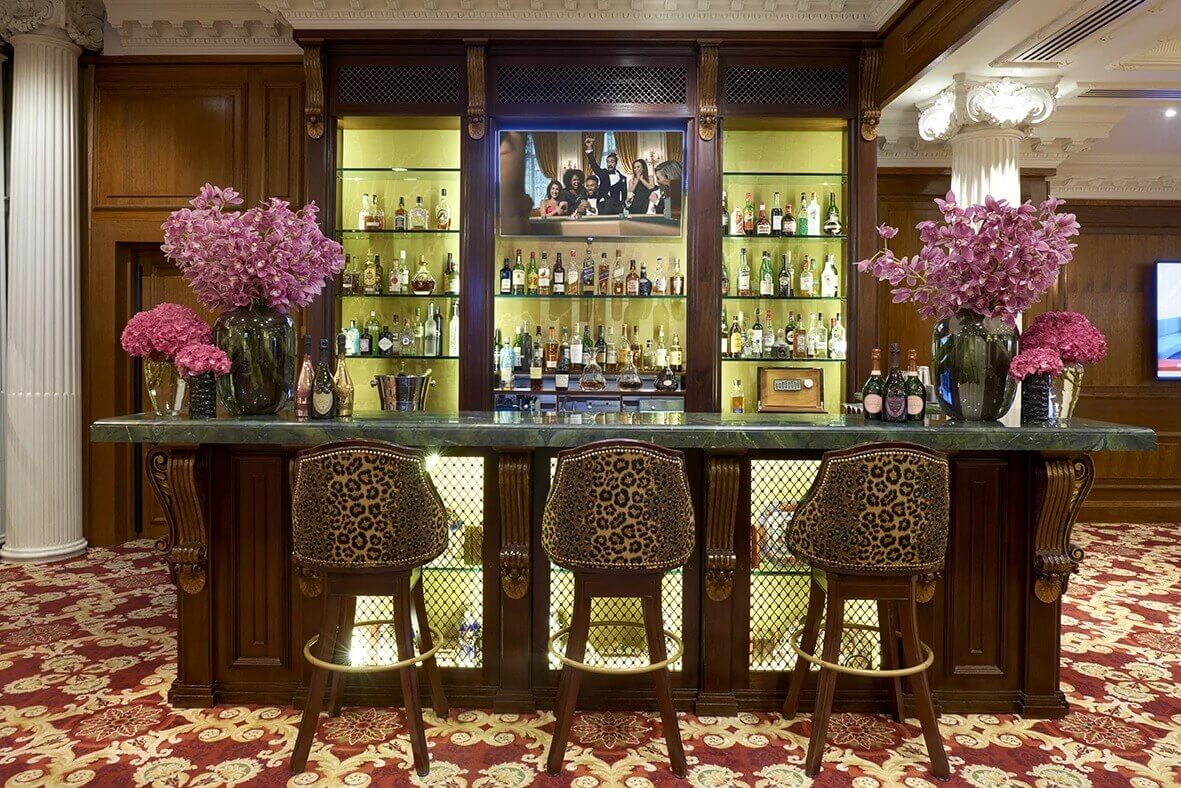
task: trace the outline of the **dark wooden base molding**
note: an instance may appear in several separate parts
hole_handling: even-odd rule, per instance
[[[183,684],[175,680],[168,690],[167,698],[169,705],[178,708],[210,708],[220,702],[225,702],[223,698],[215,689],[213,685],[195,685]],[[287,692],[281,701],[261,701],[265,702],[278,702],[285,703],[289,700],[290,692]],[[258,688],[254,688],[256,697]]]
[[[1045,457],[1037,471],[1038,488],[1040,494],[1034,548],[1034,566],[1037,576],[1034,590],[1038,599],[1045,603],[1054,603],[1067,589],[1070,575],[1076,572],[1083,557],[1083,550],[1071,541],[1072,530],[1080,509],[1094,481],[1094,467],[1091,458],[1084,455],[1076,457]]]
[[[530,713],[536,711],[537,703],[533,692],[529,690],[502,690],[496,692],[492,699],[491,708],[494,713]]]
[[[703,692],[698,695],[694,710],[697,715],[716,716],[733,716],[738,713],[740,708],[738,700],[734,693],[709,693]],[[777,707],[769,705],[763,709],[769,711]]]

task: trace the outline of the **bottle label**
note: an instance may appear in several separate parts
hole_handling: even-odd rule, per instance
[[[907,408],[907,402],[905,397],[893,396],[886,396],[884,406],[884,416],[889,420],[893,421],[902,420],[905,415]]]
[[[525,283],[525,273],[521,270],[514,270],[512,278],[512,284],[516,287],[523,287]]]
[[[571,345],[570,356],[570,360],[572,364],[581,364],[583,360],[583,349],[581,344],[575,344]]]
[[[312,407],[314,412],[320,415],[327,415],[332,410],[334,398],[334,394],[331,392],[314,391],[312,397]]]
[[[882,410],[882,397],[878,394],[870,394],[865,396],[864,401],[864,409],[867,414],[880,414]]]
[[[924,408],[924,403],[923,398],[917,395],[908,395],[906,399],[907,410],[907,414],[911,416],[916,416],[922,413]]]
[[[781,232],[783,223],[781,215],[772,215],[772,233],[777,234]]]
[[[749,291],[750,287],[750,275],[748,274],[740,273],[738,279],[738,289],[739,293],[743,293]]]
[[[555,389],[567,389],[569,385],[569,375],[562,373],[556,373],[554,378],[555,382]]]
[[[393,347],[393,342],[391,338],[387,336],[384,336],[379,340],[378,345],[379,349],[384,353],[388,353]]]

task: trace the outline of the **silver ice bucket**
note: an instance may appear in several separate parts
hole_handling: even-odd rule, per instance
[[[435,384],[431,377],[432,370],[428,369],[420,375],[403,373],[373,376],[370,386],[377,388],[382,411],[418,411],[425,410],[429,391]]]

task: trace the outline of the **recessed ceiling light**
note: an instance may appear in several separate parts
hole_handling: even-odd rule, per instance
[[[1175,117],[1178,113],[1177,109],[1170,107],[1164,111],[1165,117],[1170,118]]]

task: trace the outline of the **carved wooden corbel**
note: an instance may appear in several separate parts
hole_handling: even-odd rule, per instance
[[[1082,505],[1090,491],[1094,478],[1093,462],[1088,455],[1073,457],[1045,457],[1037,471],[1037,481],[1040,495],[1034,541],[1035,595],[1044,603],[1054,603],[1067,589],[1070,575],[1077,571],[1084,554],[1082,549],[1071,542],[1072,529]]]
[[[708,453],[706,457],[707,488],[706,493],[706,522],[705,545],[706,573],[705,584],[708,597],[714,601],[721,602],[730,598],[733,586],[733,578],[737,562],[734,542],[741,474],[741,459],[739,455]]]
[[[467,42],[467,73],[468,91],[467,126],[469,136],[475,140],[483,139],[486,131],[486,57],[485,40]]]
[[[205,588],[208,556],[208,532],[203,491],[205,470],[203,456],[197,447],[165,447],[153,449],[148,456],[149,481],[158,501],[163,509],[168,527],[168,534],[155,542],[155,548],[167,562],[172,581],[186,593],[197,594]]]
[[[305,44],[303,48],[305,79],[305,119],[307,135],[312,139],[319,139],[323,137],[325,125],[324,120],[324,103],[323,72],[321,62],[321,48],[319,44]]]
[[[860,132],[863,140],[872,141],[877,138],[881,112],[878,101],[878,87],[881,59],[881,49],[876,47],[863,49],[860,55],[859,69],[860,121]]]
[[[501,535],[500,564],[501,584],[505,594],[511,599],[522,599],[528,591],[530,572],[529,566],[531,495],[531,456],[529,452],[505,450],[500,453],[498,459],[498,472],[501,513]]]
[[[716,137],[718,122],[719,46],[714,42],[704,42],[700,44],[698,76],[698,124],[700,140],[711,141]]]

